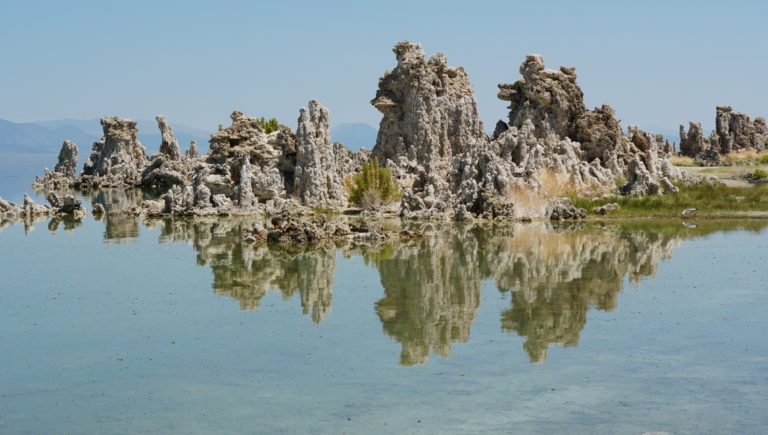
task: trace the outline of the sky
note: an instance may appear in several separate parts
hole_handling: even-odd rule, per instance
[[[464,66],[473,84],[480,114],[487,130],[506,115],[505,103],[496,98],[497,84],[519,80],[518,69],[526,54],[541,53],[548,67],[575,66],[588,108],[610,103],[624,123],[650,130],[673,130],[690,120],[702,122],[708,132],[714,125],[715,105],[729,105],[752,116],[768,116],[768,1],[451,1],[226,1],[0,1],[0,117],[17,123],[65,118],[88,119],[111,115],[147,120],[162,112],[173,122],[209,131],[229,122],[228,113],[236,109],[250,115],[274,117],[295,129],[299,109],[314,97],[330,109],[331,124],[362,122],[377,126],[381,116],[369,103],[375,94],[379,77],[397,64],[391,49],[398,40],[421,42],[427,54],[445,53],[451,66]]]

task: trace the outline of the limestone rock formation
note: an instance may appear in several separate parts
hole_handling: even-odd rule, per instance
[[[198,150],[196,141],[192,140],[188,149],[186,152],[186,157],[190,159],[196,159],[198,156]]]
[[[708,139],[704,137],[703,130],[701,124],[702,123],[690,122],[688,131],[686,132],[683,125],[680,126],[680,153],[685,156],[695,157],[702,153],[709,148],[710,144]]]
[[[519,69],[523,78],[512,84],[500,84],[498,98],[510,102],[509,125],[520,128],[528,119],[532,122],[540,139],[552,134],[562,139],[569,138],[580,143],[586,161],[590,161],[603,157],[606,151],[612,151],[621,157],[629,152],[626,146],[620,125],[613,109],[608,104],[589,112],[583,102],[583,93],[576,81],[575,68],[562,67],[558,70],[546,69],[542,55],[528,55]]]
[[[214,194],[220,193],[232,196],[240,181],[238,176],[225,180],[220,176],[230,176],[230,174],[239,174],[245,157],[253,167],[251,172],[253,193],[260,200],[264,200],[286,196],[286,179],[293,176],[291,163],[285,166],[284,162],[290,162],[295,154],[295,144],[291,135],[286,133],[287,126],[269,134],[264,132],[257,118],[246,116],[235,110],[231,115],[232,125],[213,134],[210,141],[210,152],[206,159],[209,174],[205,175],[203,182]]]
[[[82,201],[77,199],[72,195],[65,195],[62,199],[54,192],[52,192],[47,195],[46,199],[52,207],[52,213],[59,215],[67,215],[75,218],[80,219],[86,216],[87,212],[82,205]]]
[[[576,220],[586,218],[586,209],[575,207],[570,199],[564,198],[556,198],[551,200],[547,207],[547,216],[552,220],[566,220],[571,219]]]
[[[743,113],[734,112],[730,106],[718,106],[716,109],[716,127],[715,131],[718,141],[719,153],[726,154],[734,151],[750,149],[757,150],[762,150],[768,147],[765,142],[768,140],[768,128],[766,124],[765,118],[759,117],[752,121],[749,116]]]
[[[46,169],[43,177],[36,177],[33,187],[39,190],[60,190],[68,188],[73,185],[77,176],[78,148],[75,143],[65,140],[60,150],[58,157],[58,161],[53,172]]]
[[[113,117],[107,117],[100,119],[104,135],[99,141],[94,143],[91,154],[85,163],[83,171],[83,185],[92,187],[125,186],[135,186],[140,184],[142,171],[147,162],[146,151],[136,136],[137,130],[135,121]]]
[[[439,191],[448,190],[446,180],[451,169],[453,156],[460,154],[487,141],[482,124],[478,117],[477,108],[468,76],[461,67],[448,67],[446,55],[438,53],[427,60],[421,45],[404,41],[396,44],[393,50],[398,63],[394,70],[386,72],[380,80],[376,96],[371,102],[383,115],[373,153],[378,155],[383,164],[394,169],[404,187],[416,189],[425,189],[429,186]]]
[[[346,196],[342,176],[337,165],[335,151],[330,139],[328,110],[315,100],[311,100],[307,109],[301,108],[296,135],[296,159],[293,189],[295,193],[305,205],[314,206],[337,206],[346,202]]]
[[[627,173],[627,183],[619,189],[623,195],[632,196],[640,196],[657,194],[661,192],[661,185],[652,176],[640,159],[636,158],[629,162]]]
[[[0,197],[0,218],[3,220],[15,220],[21,217],[23,213],[23,208]]]
[[[78,148],[76,144],[67,140],[65,140],[58,156],[58,162],[53,171],[67,178],[74,178],[77,176]]]
[[[539,55],[528,55],[520,67],[520,74],[524,77],[513,84],[500,84],[498,98],[510,102],[509,125],[520,128],[529,119],[540,132],[542,136],[552,132],[559,137],[575,137],[577,133],[577,122],[587,110],[583,102],[583,93],[576,83],[575,69],[563,67],[558,70],[545,69],[543,57]]]
[[[159,150],[159,152],[166,155],[171,160],[179,160],[182,158],[180,148],[178,142],[175,137],[172,127],[168,123],[164,115],[159,115],[155,118],[161,133],[162,141]]]
[[[162,142],[158,153],[152,156],[146,167],[142,170],[141,185],[145,187],[149,187],[159,189],[164,191],[175,185],[184,186],[191,184],[193,172],[194,159],[187,156],[182,156],[178,142],[174,135],[173,130],[163,115],[158,115],[156,119],[161,132]]]

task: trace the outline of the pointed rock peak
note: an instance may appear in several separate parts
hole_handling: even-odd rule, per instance
[[[415,62],[420,63],[424,62],[425,57],[425,53],[420,43],[411,43],[408,41],[401,41],[394,46],[393,51],[395,54],[399,65],[405,63],[413,63]]]
[[[162,142],[159,151],[163,154],[167,155],[172,160],[181,160],[181,154],[180,147],[176,138],[175,138],[173,130],[167,121],[165,115],[157,115],[155,118],[158,124],[158,126],[161,132]]]

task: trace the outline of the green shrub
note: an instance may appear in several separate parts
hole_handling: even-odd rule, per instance
[[[753,174],[753,178],[756,179],[763,179],[768,178],[768,172],[762,169],[756,169]]]
[[[373,206],[395,202],[400,199],[402,195],[392,176],[390,169],[380,167],[378,159],[375,155],[368,163],[363,164],[362,170],[345,179],[344,183],[349,194],[348,201],[364,208],[369,208]]]
[[[262,116],[259,120],[259,124],[264,131],[264,132],[268,134],[272,132],[277,131],[279,127],[278,121],[274,118],[267,120]]]
[[[767,155],[763,155],[759,160],[759,163],[762,164],[768,164],[768,154],[765,154]]]

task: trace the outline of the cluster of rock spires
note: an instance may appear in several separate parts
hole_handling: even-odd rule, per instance
[[[749,150],[762,151],[768,149],[768,129],[765,118],[759,116],[753,120],[746,114],[738,112],[734,112],[730,106],[718,106],[716,110],[715,129],[709,137],[705,137],[700,123],[690,121],[687,133],[684,126],[680,125],[680,154],[686,156],[694,158],[702,162],[714,164],[720,163],[720,155]]]
[[[542,57],[537,55],[528,56],[519,69],[523,78],[512,84],[499,84],[499,98],[510,102],[508,121],[498,121],[492,138],[487,136],[479,119],[471,85],[463,69],[449,67],[445,56],[438,53],[427,60],[420,45],[401,41],[394,50],[399,64],[380,79],[379,90],[371,103],[384,114],[374,151],[388,167],[393,168],[404,190],[402,209],[405,216],[428,216],[454,211],[460,219],[474,217],[507,218],[544,215],[553,206],[547,201],[535,198],[556,198],[565,185],[577,193],[596,195],[614,193],[616,180],[627,180],[620,192],[631,196],[677,191],[670,181],[683,175],[669,161],[674,152],[671,144],[632,125],[624,135],[613,108],[607,105],[591,111],[586,108],[573,68],[546,69]]]
[[[439,53],[427,59],[420,45],[404,41],[394,46],[397,66],[379,79],[379,89],[371,102],[383,115],[374,149],[351,152],[343,144],[330,142],[328,110],[315,100],[300,110],[296,132],[283,125],[268,134],[257,119],[236,111],[231,114],[232,124],[211,135],[209,153],[200,157],[195,142],[183,153],[169,124],[163,115],[156,118],[163,139],[159,152],[150,157],[138,139],[135,121],[111,117],[101,119],[104,135],[93,147],[79,178],[76,173],[78,153],[76,145],[65,141],[56,168],[35,181],[35,187],[49,191],[66,188],[145,187],[158,193],[159,199],[146,201],[133,213],[152,215],[190,215],[309,214],[315,207],[341,209],[348,207],[344,179],[375,155],[393,174],[403,193],[398,213],[404,217],[475,219],[514,219],[552,216],[577,218],[585,214],[560,198],[568,193],[595,196],[615,194],[617,181],[624,183],[618,192],[627,195],[659,194],[677,191],[672,181],[683,176],[671,163],[674,147],[662,138],[630,125],[625,135],[613,109],[608,104],[590,111],[585,105],[574,68],[546,69],[541,55],[529,55],[520,67],[522,78],[511,84],[500,84],[498,98],[510,102],[507,120],[498,122],[491,138],[485,133],[467,73],[460,67],[448,67],[446,56]],[[763,119],[752,121],[728,110],[718,110],[718,142],[721,149],[737,149],[746,139],[756,146],[766,127]],[[695,129],[685,135],[685,147],[706,147]]]
[[[46,198],[51,206],[46,206],[36,203],[29,195],[25,194],[23,204],[19,205],[10,202],[0,198],[0,220],[24,220],[50,216],[68,216],[76,219],[80,219],[85,216],[87,212],[82,205],[82,201],[75,199],[73,195],[67,195],[60,197],[56,192],[49,192]]]

